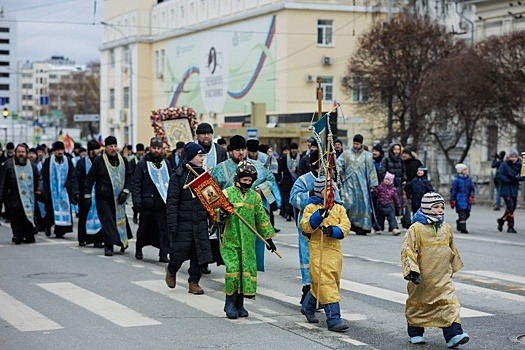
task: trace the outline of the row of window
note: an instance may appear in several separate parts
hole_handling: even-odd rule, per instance
[[[130,64],[131,62],[131,52],[128,45],[126,45],[122,47],[122,55],[124,58],[124,63],[126,64]],[[115,51],[114,49],[110,49],[108,53],[110,66],[111,68],[115,68],[116,59],[115,56]]]
[[[123,90],[123,108],[129,108],[130,104],[130,91],[129,87],[124,87]],[[109,109],[115,109],[115,90],[116,89],[112,88],[109,91]]]

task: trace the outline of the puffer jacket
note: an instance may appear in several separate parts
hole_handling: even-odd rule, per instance
[[[509,161],[502,162],[499,167],[496,173],[496,179],[499,183],[500,191],[500,196],[503,197],[509,196],[513,197],[517,197],[519,188],[519,182],[524,181],[525,177],[520,176],[521,172],[522,162],[523,161],[519,160],[514,164]]]
[[[174,170],[170,180],[167,197],[166,209],[168,230],[171,238],[171,254],[182,256],[192,249],[194,243],[198,259],[200,265],[213,261],[208,228],[208,213],[201,203],[198,198],[194,196],[189,188],[184,189],[184,185],[190,182],[197,177],[187,170],[183,161],[182,165]],[[194,168],[196,172],[200,174],[205,171],[201,168]]]
[[[451,186],[450,193],[450,201],[456,201],[456,212],[467,210],[471,211],[471,204],[468,203],[468,197],[475,197],[475,187],[473,182],[470,176],[463,176],[458,174],[453,182]]]
[[[399,197],[402,198],[402,183],[406,181],[406,177],[405,168],[404,162],[400,154],[396,157],[393,153],[393,148],[397,145],[401,148],[401,144],[395,144],[390,147],[388,152],[388,156],[384,157],[378,170],[378,179],[381,183],[385,177],[386,171],[395,175],[394,185],[396,188]]]

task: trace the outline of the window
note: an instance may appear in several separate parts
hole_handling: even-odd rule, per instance
[[[10,31],[10,29],[6,27],[0,27],[0,32],[7,33],[11,32]]]
[[[2,72],[0,72],[0,77],[3,78],[8,78],[10,77],[10,73]]]
[[[318,20],[318,31],[317,44],[319,45],[328,46],[332,46],[333,44],[333,20]]]
[[[131,58],[129,46],[125,45],[122,50],[125,64],[130,64],[131,62]]]
[[[321,77],[322,81],[321,83],[321,87],[323,94],[323,100],[325,101],[329,101],[333,100],[333,77]]]
[[[155,52],[155,75],[158,76],[160,72],[160,61],[159,52],[157,49]]]
[[[109,92],[109,107],[110,109],[114,109],[115,107],[115,89],[110,89]]]
[[[33,84],[25,83],[23,84],[22,85],[22,89],[32,89],[33,86],[31,85]]]
[[[111,68],[115,68],[115,54],[114,49],[110,49],[109,52],[109,56],[110,66]]]
[[[353,101],[355,103],[363,103],[368,102],[369,97],[368,92],[368,87],[366,81],[362,79],[355,78],[353,81],[352,87]]]
[[[123,107],[128,109],[130,104],[129,87],[124,87],[123,90]]]
[[[165,58],[165,51],[163,48],[160,53],[160,62],[159,71],[162,76],[164,74]]]
[[[7,106],[10,102],[10,98],[8,97],[0,97],[0,101],[3,101],[0,103],[5,104],[7,104]]]
[[[0,55],[9,55],[9,50],[0,50]]]
[[[54,74],[50,74],[49,77],[49,79],[58,79],[58,75]]]
[[[9,66],[9,62],[4,61],[0,61],[0,66]]]
[[[8,44],[10,43],[10,39],[7,39],[3,38],[1,39],[0,40],[0,44]]]
[[[0,84],[0,90],[9,90],[9,84]]]

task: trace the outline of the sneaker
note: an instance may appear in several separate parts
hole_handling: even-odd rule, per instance
[[[166,274],[165,277],[165,281],[168,287],[173,289],[176,285],[176,275],[169,272],[168,265],[165,265],[165,270]]]
[[[409,342],[412,344],[424,344],[426,343],[426,339],[422,336],[413,336],[415,337],[410,337]]]
[[[373,230],[373,233],[377,235],[381,235],[382,233],[382,231],[380,230]]]
[[[455,336],[447,342],[447,347],[450,348],[454,348],[458,346],[459,345],[464,344],[468,342],[470,338],[469,338],[468,334],[464,333]]]
[[[513,227],[509,227],[507,230],[508,233],[517,233]]]
[[[392,230],[392,235],[397,236],[402,232],[397,228],[396,228]]]
[[[204,294],[204,292],[202,288],[197,284],[199,283],[190,282],[189,284],[189,288],[188,292],[192,294],[199,295]]]
[[[501,219],[497,219],[497,224],[498,224],[497,228],[499,232],[502,232],[503,226],[505,222],[504,220],[500,218]]]

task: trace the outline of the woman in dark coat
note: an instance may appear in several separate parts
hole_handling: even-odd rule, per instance
[[[202,275],[200,266],[213,261],[208,228],[208,213],[197,197],[192,194],[189,188],[184,189],[184,185],[189,183],[197,177],[185,167],[187,163],[199,174],[204,172],[203,166],[206,154],[204,148],[198,144],[191,142],[184,147],[185,158],[181,166],[175,169],[170,179],[166,203],[167,225],[171,238],[170,261],[166,268],[166,275],[165,279],[168,287],[175,288],[176,282],[176,274],[185,260],[190,260],[189,275],[189,293],[200,294],[204,293],[199,284],[200,279]]]
[[[525,177],[521,176],[522,159],[520,159],[517,151],[513,150],[509,154],[506,161],[500,165],[496,173],[496,178],[500,186],[500,194],[503,198],[506,206],[506,210],[503,216],[497,220],[498,226],[497,225],[498,231],[502,231],[505,221],[508,226],[507,233],[516,233],[514,226],[514,212],[516,208],[519,188],[519,182],[524,181]]]
[[[378,179],[380,184],[382,182],[387,172],[391,173],[395,175],[394,186],[395,186],[401,203],[403,198],[403,186],[406,181],[406,176],[404,162],[401,156],[401,144],[393,144],[388,151],[388,155],[384,157],[378,170]]]

